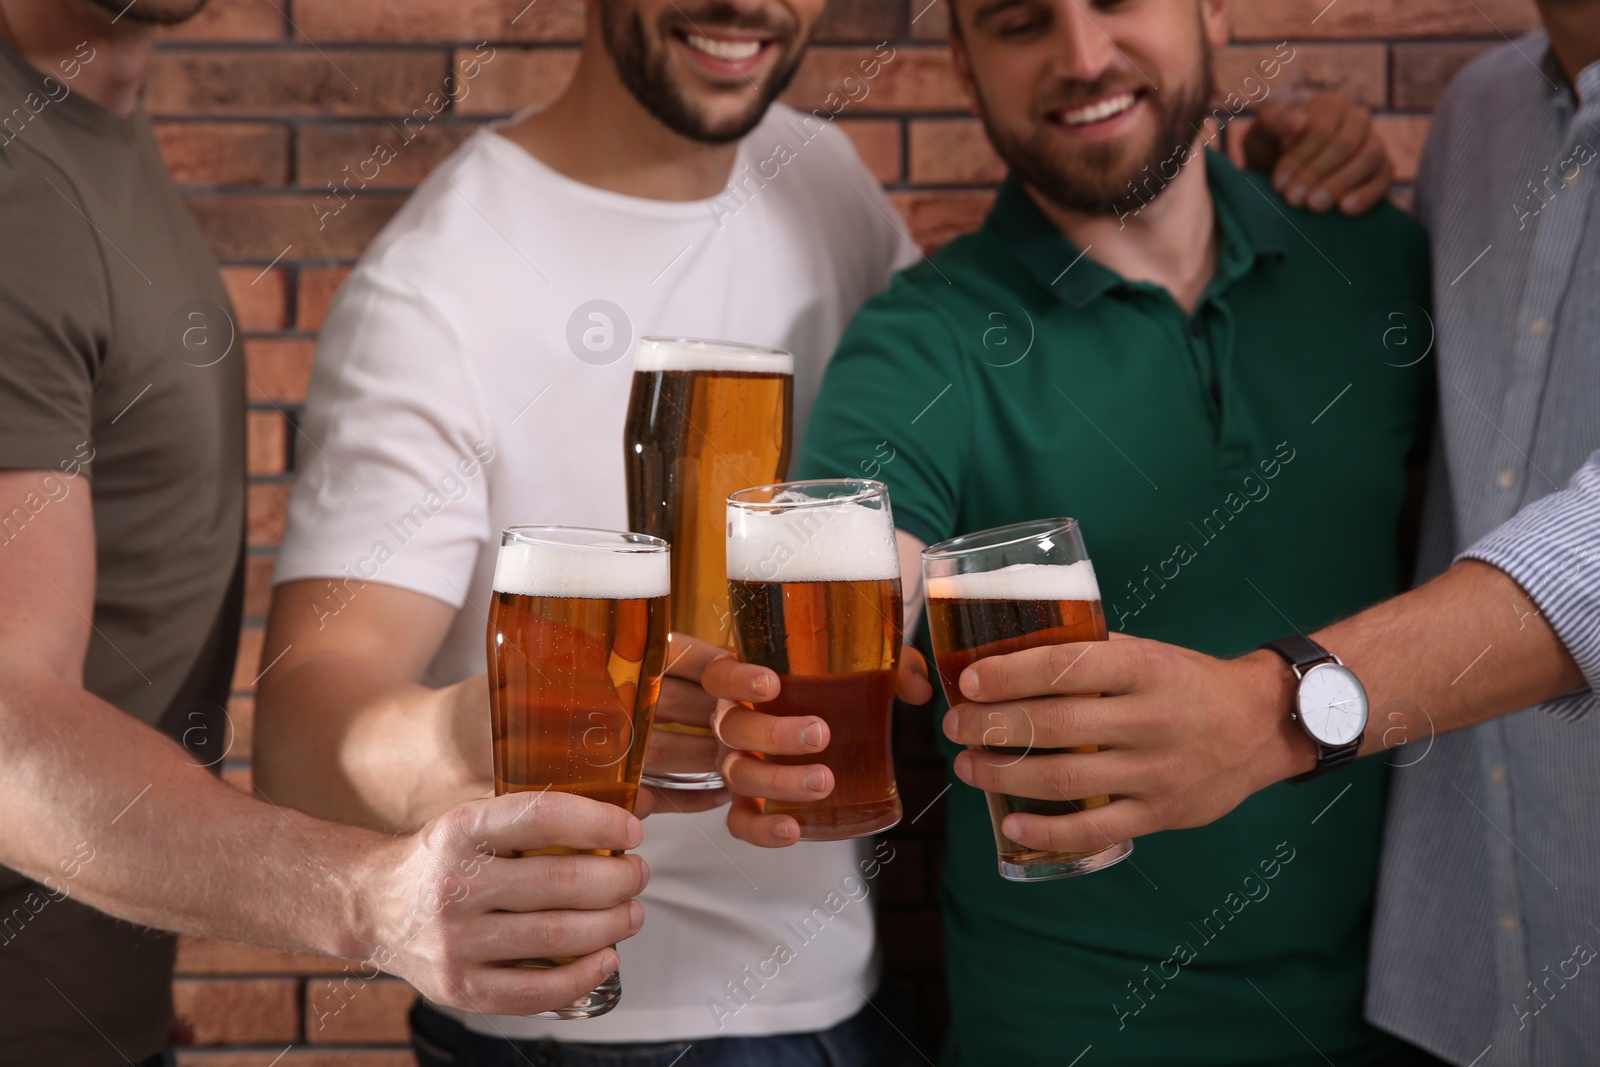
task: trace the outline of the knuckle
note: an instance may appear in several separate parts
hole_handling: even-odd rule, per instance
[[[1082,779],[1074,761],[1060,757],[1051,757],[1045,769],[1045,781],[1048,787],[1065,799],[1081,799],[1080,790]]]

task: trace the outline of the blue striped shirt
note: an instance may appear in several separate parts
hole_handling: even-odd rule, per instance
[[[1581,71],[1575,91],[1556,64],[1541,30],[1479,57],[1457,76],[1435,114],[1418,182],[1418,209],[1432,242],[1441,417],[1423,536],[1422,576],[1438,573],[1454,558],[1479,558],[1508,572],[1530,595],[1504,610],[1544,615],[1576,660],[1588,685],[1566,697],[1463,731],[1396,748],[1375,918],[1367,1008],[1370,1021],[1459,1065],[1600,1064],[1600,717],[1594,715],[1600,683],[1600,192],[1600,62]],[[1472,664],[1464,664],[1457,684],[1472,685]]]

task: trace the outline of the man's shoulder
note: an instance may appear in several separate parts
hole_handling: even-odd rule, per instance
[[[0,147],[0,248],[6,249],[5,266],[0,269],[9,290],[18,288],[80,299],[86,283],[92,278],[95,286],[105,281],[99,246],[89,214],[93,208],[85,203],[69,173],[47,155],[32,147],[15,142]]]
[[[1535,30],[1513,41],[1488,48],[1465,63],[1451,79],[1441,98],[1441,106],[1448,102],[1459,104],[1463,101],[1486,101],[1502,95],[1510,85],[1530,86],[1541,91],[1547,84],[1541,65],[1548,47],[1548,38],[1543,30]]]

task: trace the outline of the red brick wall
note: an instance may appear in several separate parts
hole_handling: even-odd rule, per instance
[[[348,266],[417,181],[479,122],[552,97],[569,72],[581,26],[580,0],[213,0],[205,14],[165,42],[147,93],[165,152],[221,263],[245,330],[250,402],[250,587],[232,711],[237,740],[226,774],[242,787],[248,783],[250,719],[274,545],[279,539],[297,443],[292,423],[305,396],[317,328]],[[813,108],[881,41],[893,41],[897,56],[840,120],[924,243],[932,246],[978,222],[1001,171],[954,82],[943,41],[945,11],[937,0],[835,0],[826,28],[787,98]],[[1448,76],[1471,55],[1535,24],[1530,0],[1236,0],[1235,44],[1218,61],[1221,89],[1237,86],[1255,60],[1286,39],[1298,50],[1282,77],[1290,82],[1342,87],[1374,110],[1404,182],[1412,177],[1431,108]],[[409,991],[400,982],[370,983],[333,1016],[324,1013],[338,1003],[321,975],[340,973],[340,965],[229,945],[185,943],[176,988],[178,1010],[195,1046],[181,1057],[191,1067],[390,1067],[411,1062],[403,1046]],[[880,883],[880,916],[894,980],[914,1006],[926,1033],[937,1034],[944,1015],[935,878],[941,854],[943,776],[925,714],[907,713],[898,724],[908,822],[892,836],[898,853]],[[357,169],[381,140],[398,145],[395,123],[419,107],[481,40],[496,48],[458,104],[445,110],[336,216],[318,227],[316,204],[332,206],[325,184]]]

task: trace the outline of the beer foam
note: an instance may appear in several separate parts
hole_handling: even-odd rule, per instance
[[[1072,601],[1097,601],[1101,598],[1091,561],[1082,560],[1068,565],[1017,564],[991,571],[951,575],[929,578],[925,594],[930,599],[953,600]]]
[[[884,510],[853,503],[815,505],[782,512],[763,512],[729,506],[729,535],[727,564],[730,579],[747,581],[809,582],[899,579],[899,565],[891,522]]]
[[[635,364],[635,372],[681,371],[766,373],[773,374],[793,374],[793,356],[787,352],[722,348],[713,343],[688,339],[644,339],[638,346]]]
[[[639,599],[666,596],[670,588],[670,554],[666,552],[616,552],[574,545],[512,543],[499,548],[493,584],[494,591],[530,596],[594,599]]]

